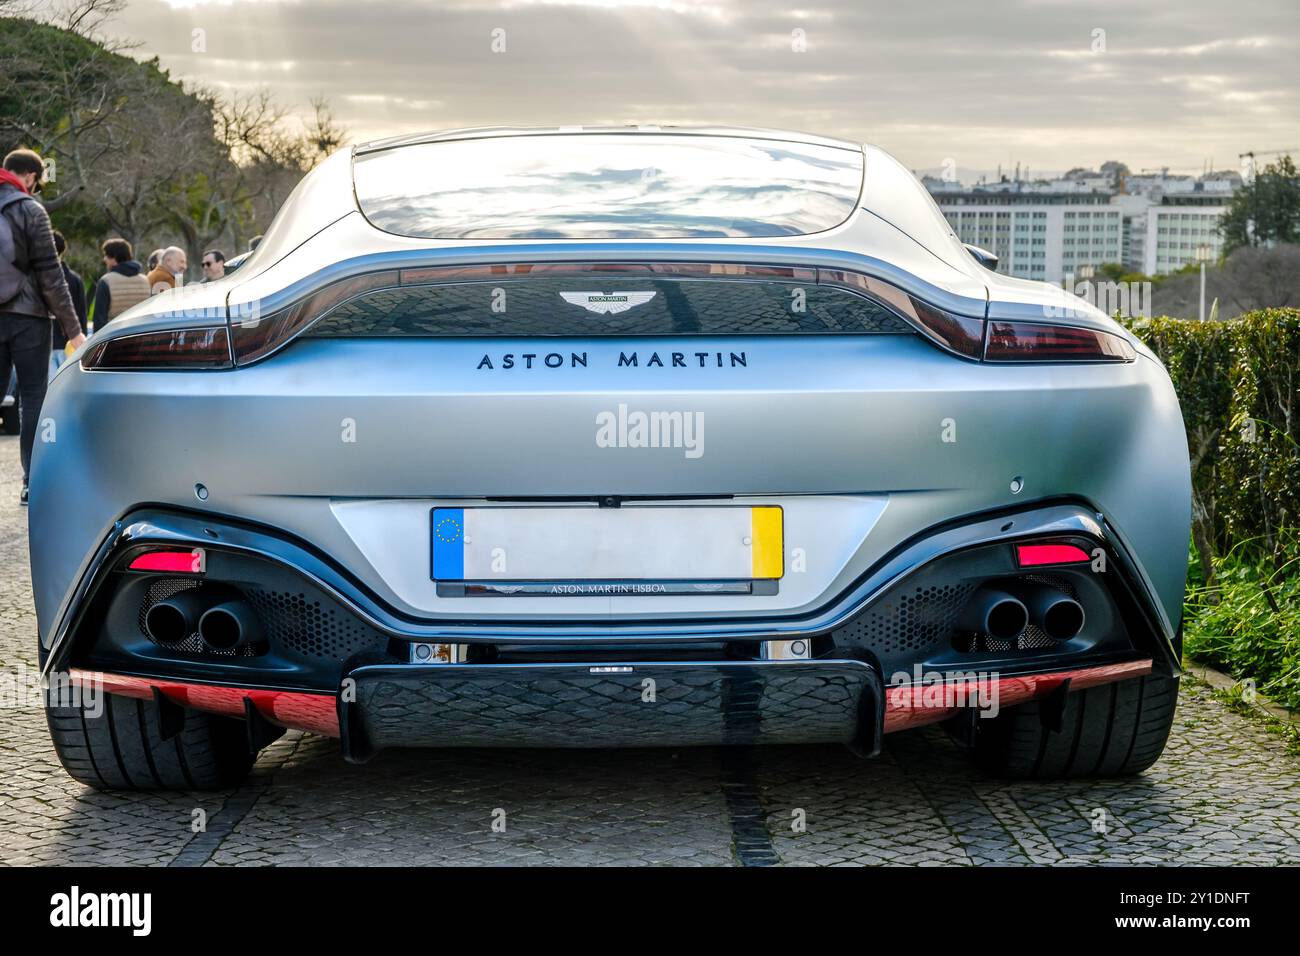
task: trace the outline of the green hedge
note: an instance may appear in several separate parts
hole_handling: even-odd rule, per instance
[[[1248,313],[1236,319],[1199,322],[1165,317],[1129,321],[1129,325],[1167,365],[1180,401],[1187,430],[1193,481],[1193,540],[1203,569],[1212,569],[1216,558],[1233,554],[1248,560],[1269,559],[1284,565],[1300,521],[1300,336],[1300,309],[1279,309]]]
[[[1187,429],[1193,479],[1193,556],[1184,620],[1185,651],[1189,656],[1254,682],[1262,693],[1289,707],[1300,708],[1300,443],[1300,309],[1253,312],[1232,320],[1200,322],[1167,318],[1129,321],[1130,326],[1165,362],[1178,392]]]

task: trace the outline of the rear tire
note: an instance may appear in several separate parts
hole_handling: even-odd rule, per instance
[[[1146,675],[1066,694],[1060,732],[1047,729],[1042,718],[1046,701],[1034,700],[1008,708],[991,719],[975,719],[972,752],[977,767],[997,776],[1021,779],[1099,778],[1136,775],[1152,766],[1161,755],[1171,730],[1179,686],[1178,677]]]
[[[11,435],[15,435],[19,434],[21,429],[20,422],[20,413],[17,404],[3,411],[3,430],[5,434]]]
[[[102,711],[96,716],[82,706],[46,706],[47,720],[56,752],[65,770],[77,781],[99,790],[218,790],[233,787],[246,776],[253,762],[243,721],[186,709],[181,732],[164,741],[159,732],[157,707],[151,701],[104,693]]]

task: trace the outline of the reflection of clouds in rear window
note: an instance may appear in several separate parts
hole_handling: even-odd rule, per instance
[[[817,145],[732,138],[640,134],[507,137],[422,144],[357,156],[354,173],[361,210],[375,226],[391,233],[430,238],[500,239],[545,238],[684,238],[771,237],[824,231],[847,220],[859,195],[863,156],[856,150]]]

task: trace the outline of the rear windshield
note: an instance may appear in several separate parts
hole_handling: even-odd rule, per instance
[[[691,135],[625,134],[584,134],[504,137],[417,144],[357,156],[353,167],[360,210],[379,229],[409,237],[458,239],[757,238],[816,233],[847,220],[860,194],[863,154],[857,149],[783,141]]]

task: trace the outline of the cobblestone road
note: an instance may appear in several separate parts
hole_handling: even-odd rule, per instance
[[[10,706],[0,716],[0,863],[206,865],[311,864],[680,864],[684,865],[1205,864],[1300,864],[1300,763],[1256,723],[1227,711],[1202,687],[1185,688],[1169,748],[1160,762],[1141,778],[1121,781],[1012,785],[976,774],[942,731],[927,729],[892,735],[880,760],[861,761],[840,748],[686,749],[679,751],[538,751],[386,752],[364,768],[345,765],[331,740],[292,733],[264,752],[247,784],[234,792],[201,795],[103,794],[84,788],[65,777],[52,751],[41,710]],[[35,667],[35,627],[26,557],[26,511],[17,504],[17,439],[0,439],[0,674],[11,680],[21,666]],[[194,833],[196,810],[206,814],[206,829]],[[1094,821],[1105,818],[1105,833],[1094,832]],[[504,833],[492,827],[504,815]]]

